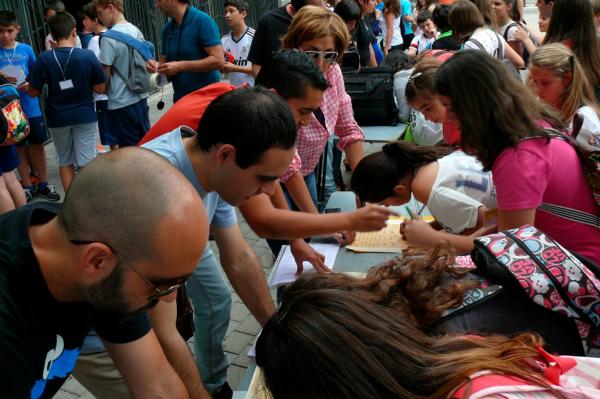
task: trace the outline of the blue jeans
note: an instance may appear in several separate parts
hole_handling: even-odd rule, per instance
[[[221,272],[221,268],[211,249],[208,247],[187,283],[187,290],[194,307],[194,322],[195,326],[194,343],[196,361],[204,386],[212,395],[226,382],[228,363],[223,347],[223,343],[229,323],[231,308],[231,294],[228,286]]]

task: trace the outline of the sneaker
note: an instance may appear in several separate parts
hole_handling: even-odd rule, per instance
[[[54,185],[50,184],[48,184],[43,188],[38,187],[36,194],[37,195],[46,199],[50,201],[59,201],[60,199],[60,195],[55,189]]]
[[[31,202],[33,200],[34,192],[34,188],[32,187],[24,187],[23,189],[24,191],[27,203]]]
[[[216,392],[213,396],[214,399],[231,399],[233,396],[233,392],[228,382],[225,382],[221,387],[218,392]]]

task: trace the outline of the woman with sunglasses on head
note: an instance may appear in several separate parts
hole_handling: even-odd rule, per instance
[[[480,51],[464,51],[456,54],[440,67],[436,74],[435,90],[440,101],[446,109],[446,118],[453,121],[461,130],[461,146],[466,152],[476,156],[486,170],[491,170],[496,190],[498,217],[498,230],[501,231],[529,224],[537,227],[569,250],[589,258],[596,263],[600,263],[600,229],[556,215],[552,210],[556,207],[568,208],[595,216],[600,216],[600,210],[594,199],[575,148],[569,143],[559,138],[550,136],[546,128],[562,129],[565,125],[548,107],[537,100],[527,87],[510,78],[508,70],[497,60]]]
[[[295,159],[280,180],[286,190],[293,207],[305,212],[317,212],[316,184],[315,169],[332,133],[339,137],[339,148],[345,152],[349,165],[353,169],[363,156],[363,148],[364,134],[354,119],[350,97],[345,90],[342,72],[337,62],[347,48],[349,41],[349,35],[344,21],[337,15],[319,7],[305,6],[294,16],[288,32],[282,41],[282,47],[299,50],[312,59],[320,68],[329,84],[329,88],[324,92],[320,105],[317,109],[306,110],[307,116],[300,124],[296,145],[299,159]],[[311,95],[310,88],[306,95]]]

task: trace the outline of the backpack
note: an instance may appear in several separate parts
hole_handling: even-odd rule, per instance
[[[362,126],[389,125],[394,126],[399,122],[398,109],[394,95],[393,73],[390,69],[383,67],[372,67],[370,68],[362,68],[357,72],[349,72],[343,73],[344,82],[346,91],[351,99],[355,119],[358,124]]]
[[[21,141],[29,135],[30,127],[27,119],[20,102],[20,97],[15,85],[9,83],[2,77],[0,77],[0,146],[7,146],[15,144]]]
[[[517,81],[522,82],[520,74],[516,67],[514,66],[510,60],[504,58],[504,46],[501,39],[500,35],[493,31],[492,31],[495,35],[498,45],[494,53],[493,57],[499,60],[507,69],[511,76],[513,76]],[[471,37],[466,41],[472,43],[480,50],[487,53],[487,51],[481,42]]]
[[[129,62],[128,75],[126,76],[113,65],[112,70],[125,82],[128,89],[135,94],[140,94],[147,93],[150,89],[150,76],[146,69],[146,65],[147,61],[154,59],[154,46],[151,42],[139,40],[125,33],[117,31],[112,28],[102,34],[102,37],[107,37],[126,44],[129,50]]]
[[[574,255],[541,231],[530,225],[528,225],[475,239],[475,249],[470,254],[477,267],[477,273],[502,286],[517,295],[524,295],[538,305],[573,319],[578,329],[586,353],[600,349],[600,267],[587,259]]]
[[[587,107],[582,107],[576,114],[574,118],[573,129],[572,135],[570,136],[552,128],[547,128],[550,137],[561,139],[571,144],[575,149],[580,159],[585,177],[590,188],[596,204],[600,207],[600,131],[591,131],[587,129],[594,128],[592,123],[587,123],[584,109]],[[600,217],[580,210],[548,203],[543,203],[537,208],[539,209],[565,219],[576,222],[592,226],[600,229]],[[540,136],[530,136],[521,141],[536,138],[540,138]]]
[[[504,39],[508,42],[508,35],[509,31],[512,27],[519,26],[521,25],[516,22],[513,22],[508,25],[503,34]],[[526,67],[529,63],[530,55],[524,45],[523,47],[523,60]]]
[[[533,368],[542,371],[550,387],[545,387],[533,384],[515,376],[504,375],[486,371],[476,373],[470,376],[468,382],[462,385],[449,395],[448,399],[479,399],[493,397],[500,397],[508,399],[515,399],[527,397],[540,397],[570,399],[595,399],[600,397],[600,359],[586,357],[556,356],[549,354],[542,347],[538,348],[539,358],[526,360]]]

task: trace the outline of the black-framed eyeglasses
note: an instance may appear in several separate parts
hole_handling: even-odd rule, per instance
[[[325,63],[330,64],[336,61],[338,57],[338,52],[333,51],[323,51],[309,50],[305,51],[301,50],[306,55],[314,60],[322,59]]]
[[[93,243],[97,242],[108,246],[116,257],[134,272],[145,281],[145,283],[155,291],[155,293],[148,297],[148,301],[151,302],[157,299],[171,294],[176,291],[180,288],[186,284],[187,278],[180,282],[165,289],[160,289],[145,276],[134,267],[131,262],[126,259],[122,254],[109,244],[98,241],[84,240],[70,240],[70,242],[76,245],[84,245]]]

